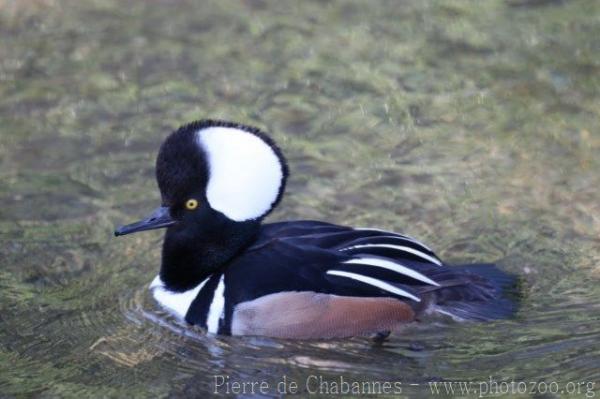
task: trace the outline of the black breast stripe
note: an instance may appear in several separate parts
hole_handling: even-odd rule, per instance
[[[209,279],[199,292],[198,294],[191,304],[186,314],[185,319],[188,323],[201,326],[207,329],[207,320],[211,303],[212,303],[216,289],[222,273],[214,273]]]
[[[225,303],[224,310],[224,318],[220,320],[219,327],[219,334],[231,335],[232,318],[235,305],[237,304],[232,291],[227,288],[231,286],[236,286],[230,277],[230,273],[225,273],[224,280],[225,286],[224,299]]]

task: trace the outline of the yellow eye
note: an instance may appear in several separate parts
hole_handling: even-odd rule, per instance
[[[186,209],[191,210],[193,210],[197,208],[198,206],[198,201],[195,199],[190,199],[186,201],[185,205]]]

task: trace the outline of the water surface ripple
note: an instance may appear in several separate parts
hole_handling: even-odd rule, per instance
[[[600,2],[514,0],[477,2],[313,1],[286,3],[267,1],[174,1],[142,2],[0,1],[0,379],[0,397],[196,397],[214,392],[215,376],[227,376],[232,381],[267,381],[271,397],[284,376],[305,391],[313,376],[329,381],[399,381],[406,396],[427,396],[429,381],[554,381],[563,389],[569,382],[600,385],[600,50]],[[235,120],[270,130],[288,156],[292,174],[285,200],[269,220],[312,218],[344,224],[393,229],[420,238],[451,263],[497,261],[503,269],[521,276],[523,300],[515,319],[483,324],[457,324],[443,319],[412,325],[379,346],[364,338],[312,342],[209,336],[174,320],[155,306],[146,289],[159,269],[161,233],[155,231],[114,240],[112,230],[116,224],[137,219],[160,202],[153,177],[154,156],[163,137],[179,124],[204,117]]]

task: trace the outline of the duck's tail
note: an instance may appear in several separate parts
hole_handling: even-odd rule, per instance
[[[430,306],[429,311],[445,314],[457,320],[486,321],[513,317],[518,308],[518,280],[516,276],[507,273],[492,264],[472,264],[451,267],[434,277],[441,286],[431,292]]]

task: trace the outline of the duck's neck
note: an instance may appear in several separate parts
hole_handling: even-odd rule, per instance
[[[175,226],[168,229],[164,239],[160,277],[166,288],[172,291],[181,292],[194,288],[214,272],[225,266],[237,255],[255,241],[261,224],[255,221],[241,223],[233,222],[219,226],[198,226],[193,228],[179,229]]]

